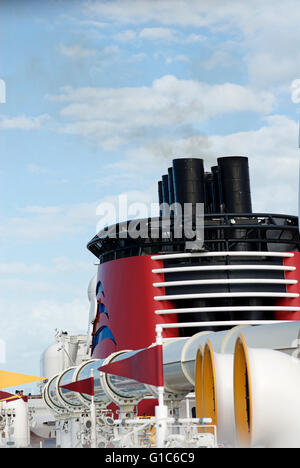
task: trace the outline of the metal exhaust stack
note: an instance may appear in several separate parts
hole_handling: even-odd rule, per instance
[[[197,417],[212,417],[217,427],[218,441],[226,446],[236,446],[237,442],[241,446],[253,446],[250,437],[253,418],[252,414],[251,395],[250,388],[251,384],[248,372],[247,355],[240,346],[238,354],[236,350],[241,336],[251,349],[251,353],[257,354],[253,363],[256,369],[258,361],[262,362],[261,374],[263,380],[269,371],[269,367],[275,375],[280,371],[276,364],[279,360],[290,362],[289,358],[293,360],[296,369],[290,371],[291,378],[300,364],[293,356],[298,356],[297,342],[300,335],[299,321],[256,326],[239,326],[230,330],[213,333],[207,336],[205,346],[202,341],[198,340],[200,349],[195,362],[195,390]],[[264,383],[260,393],[253,396],[257,402],[257,397],[261,398],[261,406],[268,407],[264,402],[280,385],[271,383],[271,390]],[[274,435],[274,430],[270,424],[262,430],[262,435],[268,434],[268,441],[255,442],[256,445],[275,446],[279,443]],[[242,398],[234,395],[234,379],[233,375],[234,361],[236,366],[235,379],[243,393]],[[270,352],[269,360],[264,361],[264,354]],[[280,404],[280,397],[273,407],[278,408]],[[289,389],[284,389],[282,393],[290,394]],[[238,441],[236,435],[236,426],[239,434]],[[271,382],[275,382],[274,378],[270,375]],[[277,422],[277,427],[282,423]],[[280,420],[280,410],[278,416]],[[266,416],[266,420],[271,418]],[[296,384],[287,384],[293,386]]]
[[[252,213],[250,182],[249,174],[248,157],[235,156],[233,157],[226,157],[218,158],[218,165],[220,169],[221,175],[222,191],[224,207],[224,211],[227,213]]]
[[[169,201],[170,207],[175,201],[174,187],[173,174],[173,168],[171,167],[169,168],[168,169],[168,181],[169,197]]]
[[[235,404],[235,417],[238,441],[241,447],[250,447],[252,444],[252,434],[253,412],[251,394],[252,396],[251,385],[251,378],[249,374],[249,360],[247,348],[244,339],[242,338],[236,341],[234,364],[234,382]]]
[[[300,401],[299,397],[300,377],[300,361],[296,358],[275,350],[249,348],[243,335],[241,335],[236,342],[234,357],[234,403],[237,440],[240,447],[289,448],[300,448],[299,436],[300,428]]]
[[[184,204],[188,203],[192,204],[193,210],[193,216],[195,213],[195,207],[197,203],[204,203],[205,199],[204,194],[204,168],[202,159],[194,158],[173,159],[173,171],[174,193],[175,202],[181,205],[184,214]]]
[[[207,213],[215,213],[217,212],[216,203],[216,196],[215,185],[213,175],[211,172],[205,172],[204,176],[205,184],[205,207],[204,212]]]
[[[162,209],[162,216],[167,216],[169,211],[167,207],[169,204],[169,178],[166,174],[162,176],[162,198],[163,202]]]
[[[252,213],[252,208],[250,184],[248,158],[239,156],[234,156],[232,157],[226,157],[218,158],[218,162],[220,173],[222,196],[222,211],[226,213],[236,214],[237,215],[241,213],[248,214]],[[246,230],[240,229],[233,229],[231,233],[232,237],[237,239],[236,244],[231,248],[234,250],[243,251],[252,250],[254,246],[249,243],[241,241],[246,238]],[[237,217],[236,219],[241,220]]]
[[[196,414],[197,418],[201,418],[204,417],[203,391],[203,349],[204,348],[200,347],[197,351],[195,365],[195,394],[196,410]]]
[[[222,190],[221,181],[220,170],[219,166],[213,166],[212,168],[211,166],[212,179],[214,194],[215,201],[215,205],[213,206],[212,213],[222,213],[223,211],[223,203]]]
[[[158,181],[158,193],[159,209],[159,215],[161,218],[163,213],[162,210],[163,198],[163,194],[162,181]]]
[[[211,418],[213,422],[217,427],[218,441],[225,446],[233,446],[235,443],[235,433],[233,395],[232,385],[233,373],[233,354],[222,354],[214,352],[211,342],[208,340],[205,346],[203,361],[203,396],[204,416]]]
[[[194,225],[196,218],[196,204],[204,204],[205,200],[204,164],[202,159],[196,158],[173,159],[173,175],[174,189],[175,203],[181,207],[183,218],[191,214]],[[203,318],[197,313],[194,313],[185,315],[185,318],[179,317],[179,320],[188,321],[199,321]],[[192,307],[196,307],[203,306],[203,300],[199,300],[193,301]],[[198,329],[188,330],[189,335],[197,333]],[[186,336],[186,330],[181,330],[181,335]],[[185,204],[189,204],[191,211],[188,213],[187,205],[185,208]],[[179,212],[175,214],[179,216]]]

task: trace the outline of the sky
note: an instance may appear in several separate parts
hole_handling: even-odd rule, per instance
[[[108,202],[116,203],[120,194],[132,202],[157,203],[157,182],[175,157],[202,157],[208,170],[220,156],[239,155],[249,157],[253,212],[298,214],[298,141],[300,57],[300,3],[296,0],[248,0],[124,0],[0,0],[0,84],[6,84],[5,100],[0,94],[0,350],[6,348],[0,367],[5,370],[40,375],[40,355],[53,341],[56,328],[74,334],[87,332],[89,304],[87,296],[88,283],[96,271],[96,259],[85,246],[99,228],[99,207]]]

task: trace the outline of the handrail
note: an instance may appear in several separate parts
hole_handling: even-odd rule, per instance
[[[250,213],[229,214],[214,214],[204,215],[204,248],[209,251],[236,250],[237,244],[244,244],[244,250],[266,251],[270,245],[292,246],[291,250],[299,250],[299,244],[298,217],[278,214]],[[173,253],[184,253],[187,240],[192,241],[184,237],[176,237],[178,226],[171,218],[169,226],[163,226],[162,218],[147,218],[143,219],[127,221],[123,223],[118,223],[100,231],[88,244],[87,248],[103,262],[118,258],[148,254],[153,255],[158,255],[162,253],[167,253],[172,249]],[[143,227],[139,235],[132,236],[133,230],[131,223],[133,221],[135,229],[139,222]],[[285,246],[281,248],[287,250]]]

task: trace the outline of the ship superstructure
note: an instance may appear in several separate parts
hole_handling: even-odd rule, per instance
[[[252,213],[248,160],[244,157],[225,157],[218,159],[218,164],[206,173],[202,159],[176,159],[158,184],[159,202],[162,208],[160,218],[140,220],[142,235],[147,228],[147,235],[132,239],[130,232],[130,221],[113,227],[114,236],[110,237],[111,227],[101,232],[89,242],[88,248],[99,260],[96,289],[97,308],[93,321],[92,357],[105,358],[109,353],[128,348],[137,349],[150,345],[155,339],[155,323],[168,323],[203,322],[202,326],[191,329],[182,327],[165,329],[164,338],[188,336],[202,330],[219,330],[241,321],[249,320],[258,323],[263,320],[299,319],[300,302],[297,290],[297,276],[296,267],[299,261],[299,234],[297,217],[278,214]],[[188,204],[194,207],[201,203],[204,207],[204,237],[200,250],[186,247],[194,244],[183,235],[176,237],[178,222],[183,224],[184,213],[178,216],[175,211],[178,206],[183,207]],[[170,227],[163,220],[170,213]]]
[[[90,305],[87,337],[60,337],[60,346],[50,347],[44,354],[43,371],[48,370],[48,381],[43,389],[43,401],[51,412],[57,447],[149,447],[153,448],[244,447],[300,447],[300,400],[297,393],[300,376],[299,361],[300,311],[299,287],[300,271],[300,243],[298,217],[290,215],[252,212],[252,207],[248,161],[245,156],[219,157],[215,165],[207,171],[201,158],[176,158],[158,183],[159,213],[157,217],[129,220],[101,230],[88,244],[89,251],[97,257],[97,271],[87,288]]]

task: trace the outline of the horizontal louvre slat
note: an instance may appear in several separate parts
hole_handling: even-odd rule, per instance
[[[235,320],[231,321],[220,321],[198,322],[176,323],[161,324],[157,324],[156,327],[162,327],[163,329],[180,328],[199,327],[222,326],[245,325],[258,325],[278,323],[286,323],[287,321],[262,320],[261,320]]]
[[[191,294],[170,295],[164,296],[156,296],[153,298],[157,301],[162,301],[186,299],[194,299],[213,298],[211,299],[220,298],[230,298],[249,297],[253,298],[254,297],[265,297],[288,298],[295,298],[299,297],[299,293],[288,293],[266,292],[243,292],[233,293],[227,292],[225,293],[213,293]]]
[[[190,285],[204,285],[227,284],[248,284],[246,283],[255,284],[297,284],[298,282],[297,280],[265,279],[256,279],[251,278],[247,279],[223,279],[201,280],[191,280],[164,282],[157,283],[153,283],[153,286],[158,288],[163,287],[189,286]]]
[[[284,257],[282,258],[294,257],[294,254],[290,252],[278,252],[246,251],[223,251],[219,252],[213,252],[191,253],[183,253],[169,254],[155,255],[151,256],[151,260],[161,260],[174,259],[189,258],[210,257],[233,256],[248,256],[263,257],[261,256],[270,257]]]
[[[187,313],[202,312],[224,312],[247,311],[277,311],[275,310],[295,312],[300,310],[300,307],[284,306],[225,306],[223,307],[204,307],[186,308],[172,309],[156,310],[155,314],[159,315]]]
[[[206,266],[194,266],[184,267],[186,266],[179,267],[161,268],[152,270],[152,273],[158,274],[161,273],[173,273],[178,272],[199,271],[209,271],[244,270],[263,270],[292,271],[296,270],[296,267],[290,266],[266,265],[208,265],[210,266],[204,265]]]

